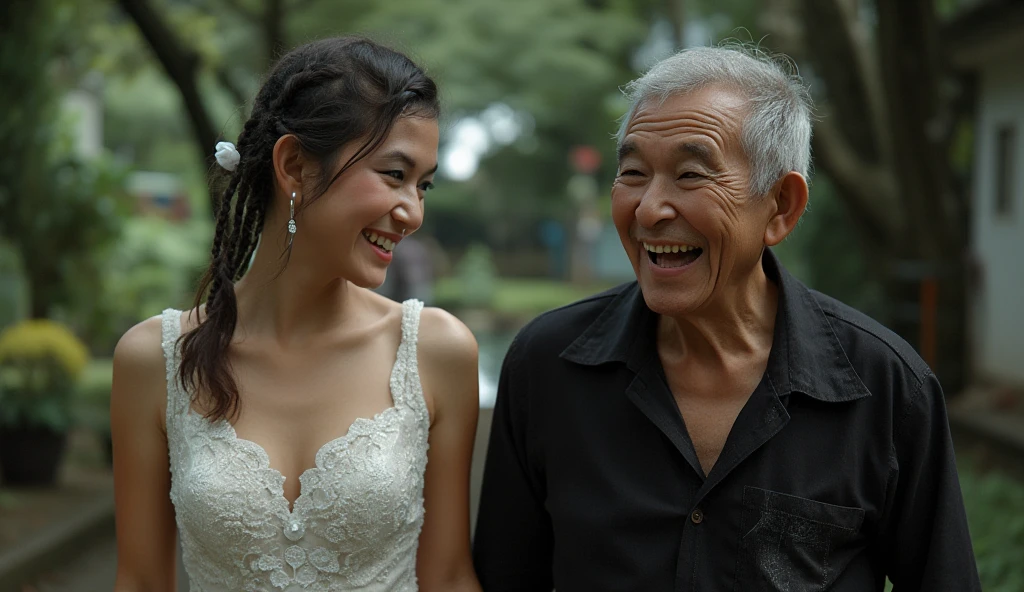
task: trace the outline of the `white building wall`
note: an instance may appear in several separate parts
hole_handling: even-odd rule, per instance
[[[974,341],[978,350],[974,354],[976,369],[982,376],[1024,385],[1024,70],[1019,56],[1008,56],[1002,60],[990,62],[980,72],[979,116],[976,132],[973,201],[974,249],[982,265],[981,287],[975,312]],[[996,206],[997,130],[1008,123],[1016,128],[1013,166],[1012,204],[1009,215],[998,215]]]
[[[102,98],[89,90],[76,89],[67,93],[64,98],[63,105],[65,112],[73,121],[75,132],[75,146],[78,156],[85,158],[95,158],[103,151],[103,111]]]

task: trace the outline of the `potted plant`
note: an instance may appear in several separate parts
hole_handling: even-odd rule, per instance
[[[71,400],[78,380],[88,360],[88,352],[80,340],[64,326],[53,321],[36,319],[21,322],[0,332],[0,474],[7,485],[48,485],[54,483],[65,448],[67,431],[71,421]]]

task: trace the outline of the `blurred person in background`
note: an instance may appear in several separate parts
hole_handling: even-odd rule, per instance
[[[130,329],[116,346],[111,411],[114,452],[119,592],[174,590],[176,530],[180,531],[184,562],[192,589],[210,591],[273,590],[479,591],[470,560],[468,478],[478,410],[477,345],[469,330],[451,315],[412,299],[399,304],[370,291],[383,283],[395,245],[421,227],[424,197],[437,167],[439,105],[435,83],[404,55],[364,39],[332,38],[304,45],[283,56],[265,81],[236,145],[219,144],[217,159],[229,177],[217,218],[209,270],[192,311],[169,310]]]
[[[941,388],[934,374],[908,344],[871,318],[807,287],[787,272],[770,249],[792,233],[807,205],[812,109],[808,88],[783,60],[738,47],[688,49],[660,62],[626,89],[631,104],[618,135],[619,167],[612,191],[612,217],[638,280],[544,315],[519,332],[505,359],[497,395],[474,546],[477,573],[486,592],[596,592],[617,590],[882,591],[888,576],[897,591],[980,591]]]
[[[378,288],[377,292],[399,302],[412,298],[430,304],[433,300],[433,289],[435,276],[433,260],[430,245],[427,241],[416,236],[412,236],[403,240],[400,247],[401,251],[395,259],[383,284]]]

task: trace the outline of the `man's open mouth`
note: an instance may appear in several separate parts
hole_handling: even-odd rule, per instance
[[[650,259],[653,264],[659,267],[666,268],[675,268],[684,266],[696,260],[703,252],[702,248],[690,245],[682,244],[659,244],[641,243]]]

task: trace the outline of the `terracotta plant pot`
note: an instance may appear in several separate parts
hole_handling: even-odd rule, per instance
[[[65,433],[55,431],[47,427],[37,426],[0,426],[0,478],[6,486],[49,486],[55,483],[58,470],[64,454],[67,438]]]

